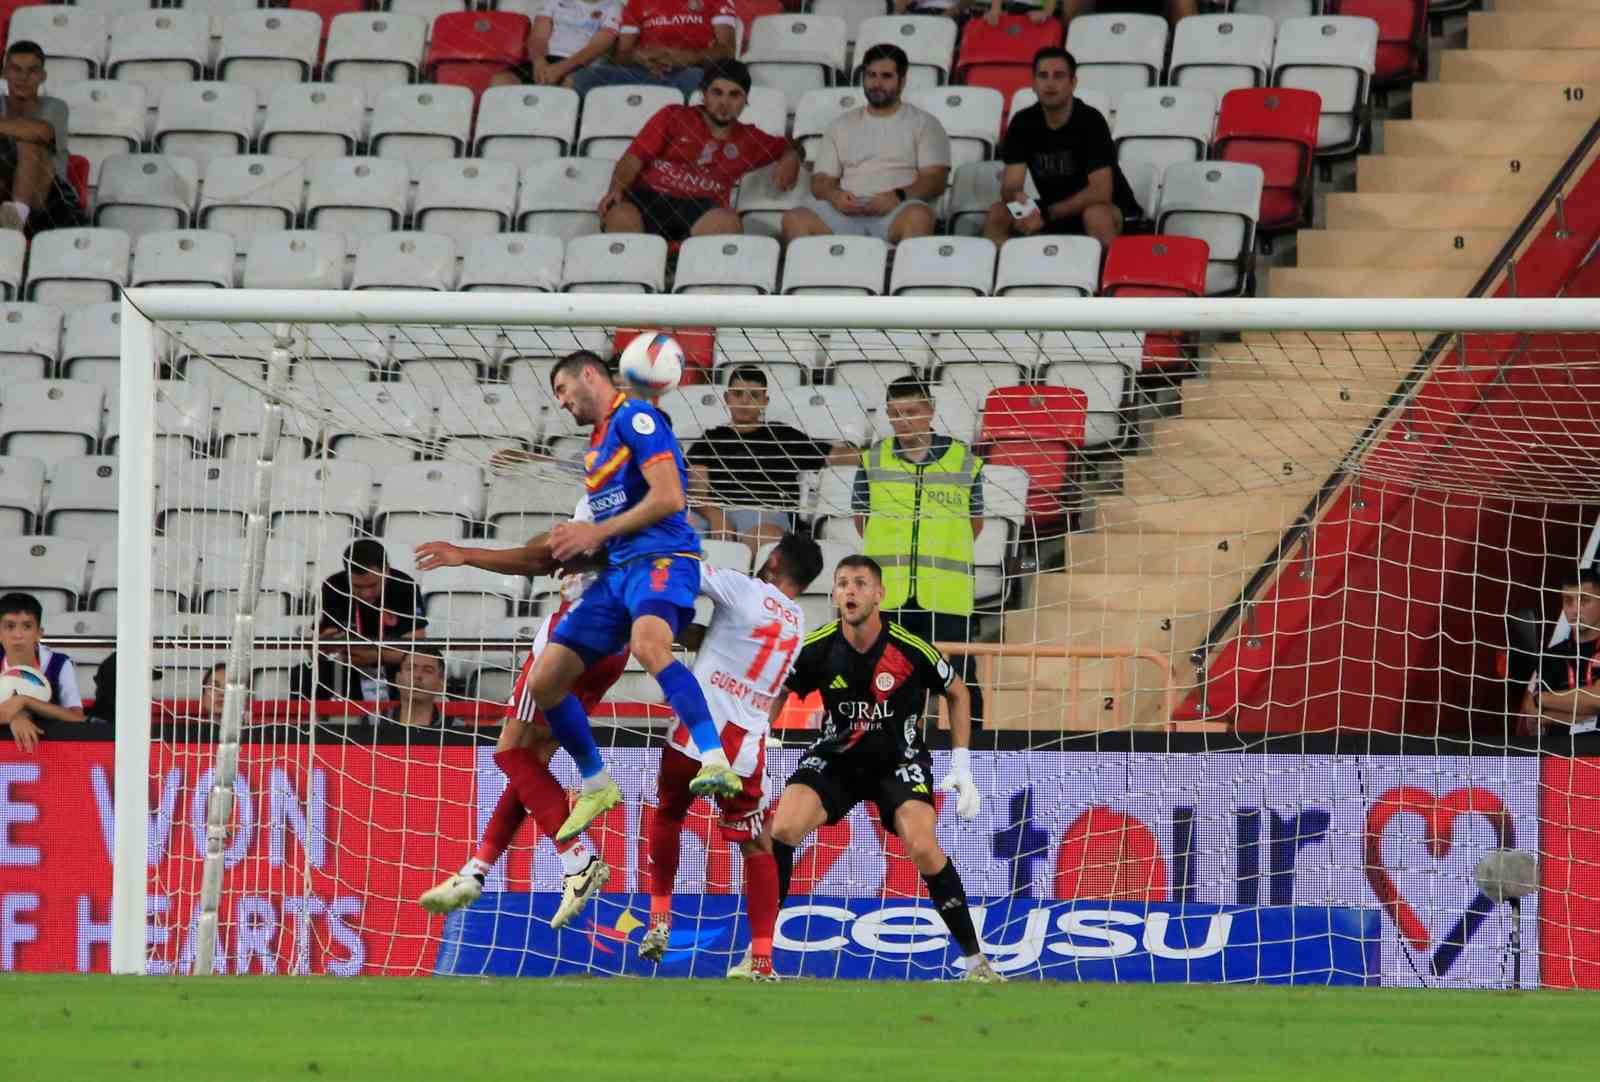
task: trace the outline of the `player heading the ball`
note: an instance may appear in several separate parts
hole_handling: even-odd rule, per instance
[[[561,562],[604,551],[608,566],[551,633],[550,643],[535,665],[528,687],[555,737],[575,760],[584,778],[582,792],[555,840],[564,842],[621,800],[621,792],[607,772],[582,705],[570,690],[586,669],[626,646],[658,683],[670,707],[687,728],[703,764],[690,785],[696,795],[735,795],[743,786],[722,749],[704,695],[689,669],[672,655],[673,636],[691,620],[700,585],[701,546],[686,516],[687,466],[666,417],[651,402],[620,392],[602,358],[589,351],[577,351],[561,359],[551,372],[551,388],[558,402],[579,425],[593,426],[585,459],[585,488],[594,522],[567,522],[551,529],[551,555]]]

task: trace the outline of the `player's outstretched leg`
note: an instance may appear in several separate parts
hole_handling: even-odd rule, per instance
[[[685,614],[662,602],[646,602],[633,622],[630,643],[633,654],[656,679],[668,704],[687,728],[701,759],[701,768],[690,783],[690,791],[697,796],[734,796],[741,791],[744,782],[733,770],[722,746],[703,691],[689,668],[672,656],[671,647],[676,630],[692,612],[692,608]]]
[[[658,782],[659,802],[648,832],[648,850],[650,862],[650,913],[648,927],[640,948],[640,956],[657,964],[661,961],[669,946],[672,895],[681,855],[681,839],[687,802],[675,792],[668,793],[668,779],[664,771]],[[685,790],[681,796],[690,797]]]
[[[744,861],[748,915],[751,928],[751,942],[746,961],[730,970],[728,976],[756,981],[773,981],[777,979],[772,962],[773,941],[779,904],[777,866],[772,852],[765,845],[765,837],[743,842],[740,846]]]
[[[936,814],[932,804],[910,801],[897,808],[894,815],[895,832],[900,838],[906,851],[920,872],[934,905],[962,952],[965,964],[964,980],[990,982],[1003,980],[983,955],[960,876],[953,863],[939,845],[934,831]]]
[[[621,802],[621,792],[607,772],[591,730],[587,714],[578,698],[569,692],[587,665],[578,652],[558,642],[551,642],[538,659],[532,678],[533,695],[557,741],[571,755],[583,778],[581,793],[570,813],[553,837],[557,844],[576,837],[597,817]]]
[[[764,832],[765,848],[771,851],[774,894],[772,907],[773,929],[775,929],[777,916],[789,893],[795,851],[808,834],[828,821],[828,813],[817,790],[806,784],[790,782],[785,788]],[[754,945],[746,960],[729,971],[728,977],[746,977],[745,969],[754,966]],[[754,902],[752,898],[752,930],[754,935]]]

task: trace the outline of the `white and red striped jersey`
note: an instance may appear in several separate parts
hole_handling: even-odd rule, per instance
[[[770,584],[738,572],[702,564],[700,593],[712,600],[714,608],[693,669],[720,735],[730,726],[739,730],[736,752],[725,735],[723,741],[735,772],[746,777],[759,766],[759,754],[767,733],[769,712],[775,696],[782,690],[805,634],[803,613],[798,603]],[[687,756],[700,758],[685,725],[675,717],[668,734],[669,743]]]

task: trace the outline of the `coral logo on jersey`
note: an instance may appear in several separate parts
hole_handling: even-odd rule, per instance
[[[655,560],[652,565],[650,576],[650,589],[654,592],[660,592],[666,589],[672,561],[671,557],[663,557]]]
[[[632,429],[640,435],[648,436],[656,432],[656,425],[654,419],[647,414],[641,412],[634,415],[632,422]]]

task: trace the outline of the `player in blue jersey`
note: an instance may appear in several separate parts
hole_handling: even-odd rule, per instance
[[[551,372],[551,387],[558,402],[581,425],[593,425],[585,463],[585,485],[593,521],[558,524],[550,533],[551,555],[560,562],[603,551],[608,565],[554,631],[531,676],[531,692],[555,736],[576,761],[584,778],[582,791],[555,841],[574,836],[622,799],[620,790],[608,775],[582,706],[570,690],[585,669],[626,646],[656,679],[670,707],[687,728],[704,764],[691,783],[691,791],[700,796],[734,796],[744,784],[728,762],[702,691],[689,668],[672,656],[672,641],[680,628],[691,622],[700,585],[700,542],[685,516],[688,469],[666,417],[647,400],[630,397],[618,389],[602,359],[590,351],[580,351],[564,357]]]

